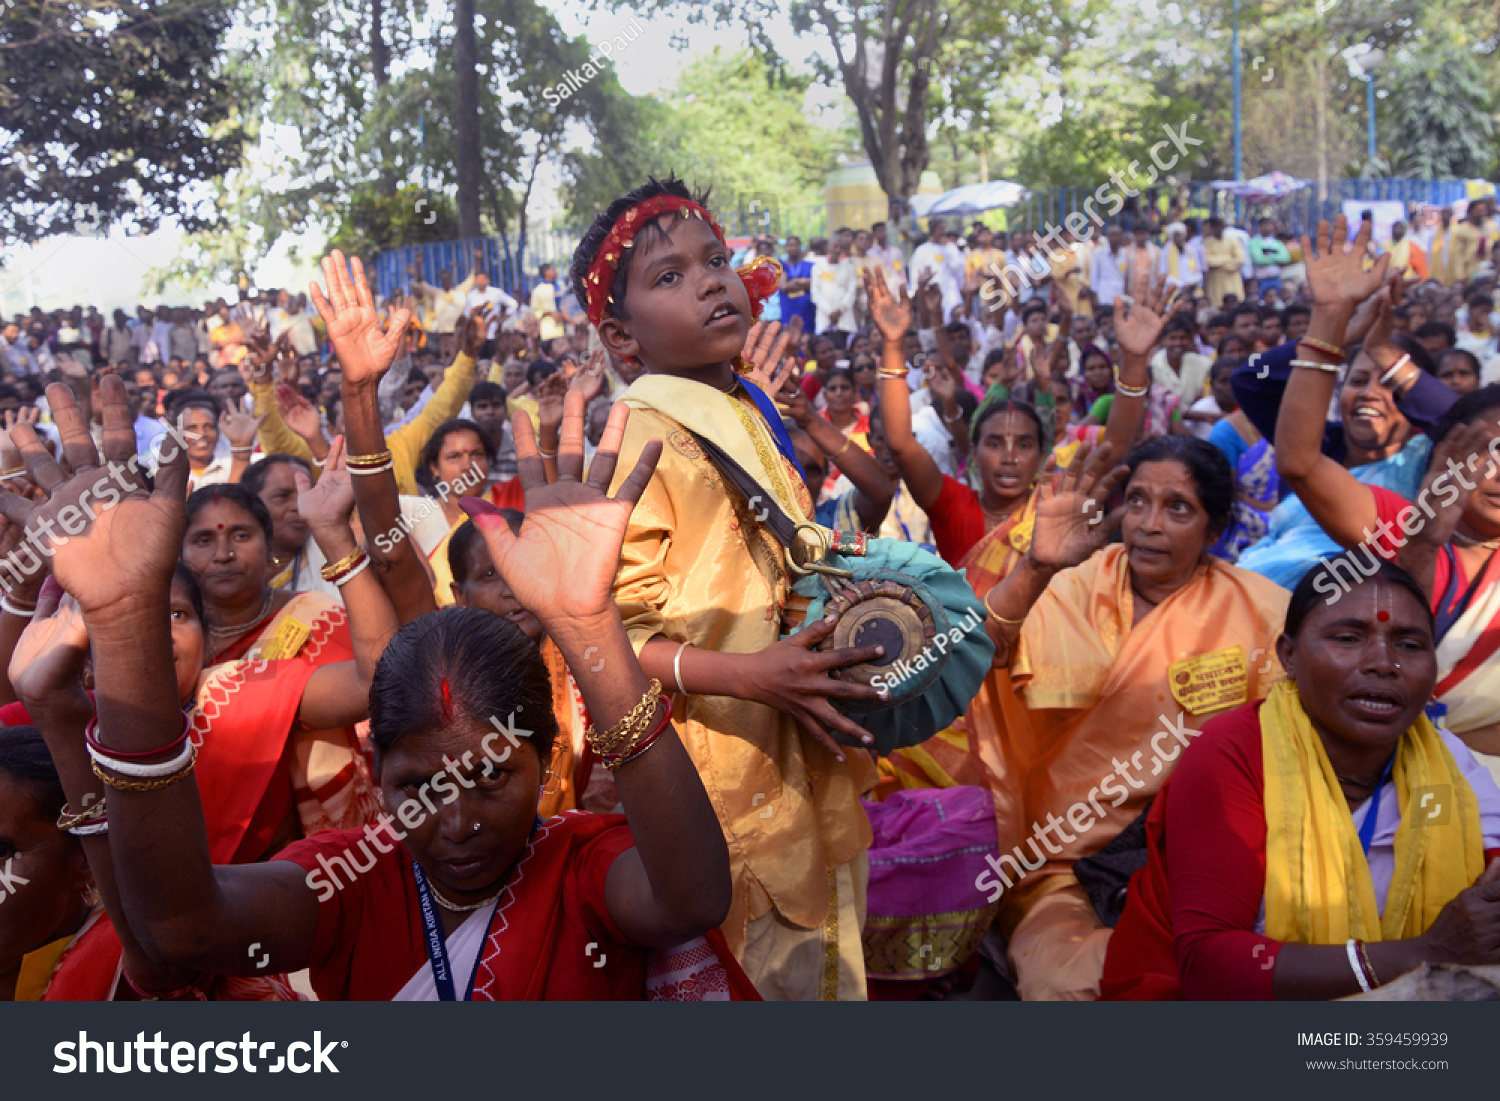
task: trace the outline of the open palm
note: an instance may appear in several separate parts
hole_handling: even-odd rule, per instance
[[[1157,342],[1177,292],[1176,288],[1166,288],[1164,274],[1153,288],[1146,279],[1139,280],[1134,303],[1128,309],[1123,297],[1117,297],[1113,306],[1115,337],[1124,353],[1140,356],[1148,355]]]
[[[885,340],[900,342],[910,327],[911,319],[911,307],[903,285],[899,298],[893,295],[885,275],[883,266],[877,263],[860,271],[866,290],[869,314]]]
[[[486,501],[465,497],[461,503],[483,534],[498,572],[524,608],[534,614],[549,633],[612,611],[611,594],[629,516],[652,475],[661,451],[660,441],[650,441],[613,499],[607,494],[630,409],[621,402],[612,407],[609,420],[586,479],[582,479],[583,400],[575,391],[565,398],[557,482],[547,485],[530,420],[523,412],[513,418],[519,474],[526,494],[525,518],[519,536],[513,534],[497,510]]]
[[[392,311],[387,327],[382,328],[361,261],[356,256],[347,263],[342,252],[335,250],[321,260],[321,265],[328,287],[327,293],[314,281],[310,287],[313,303],[325,323],[342,371],[343,383],[353,385],[372,385],[384,375],[396,357],[411,316],[409,308]]]
[[[37,612],[18,640],[11,656],[9,678],[17,694],[23,702],[41,700],[70,689],[78,690],[80,676],[88,654],[88,634],[80,608],[72,597],[58,593],[62,600],[49,609],[46,602],[39,604]]]
[[[1110,495],[1129,473],[1125,465],[1108,469],[1113,446],[1106,442],[1094,450],[1084,442],[1067,470],[1057,471],[1055,456],[1049,458],[1040,480],[1030,555],[1040,565],[1059,569],[1075,566],[1086,560],[1105,544],[1122,517],[1123,509],[1106,515],[1104,509]]]
[[[1383,282],[1390,258],[1389,254],[1380,255],[1368,271],[1364,266],[1373,223],[1362,221],[1346,252],[1347,220],[1343,214],[1338,214],[1331,225],[1326,221],[1319,221],[1316,238],[1316,254],[1309,238],[1304,234],[1301,239],[1309,288],[1315,305],[1324,306],[1336,305],[1351,308],[1373,295]]]
[[[102,380],[104,467],[71,391],[62,384],[51,384],[46,395],[73,474],[70,478],[28,425],[18,425],[10,431],[33,482],[51,495],[42,503],[0,490],[0,509],[8,519],[23,525],[33,546],[52,557],[52,573],[87,615],[147,592],[166,588],[181,551],[188,469],[186,448],[172,432],[164,439],[154,488],[148,496],[135,461],[135,436],[123,381],[111,375]]]

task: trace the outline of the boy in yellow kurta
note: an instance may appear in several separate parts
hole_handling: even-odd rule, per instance
[[[858,798],[875,783],[871,755],[854,747],[868,735],[833,708],[830,698],[874,698],[876,689],[831,679],[828,671],[878,655],[875,647],[825,652],[810,649],[832,630],[828,623],[779,640],[790,589],[786,553],[767,528],[762,502],[774,502],[792,520],[811,519],[812,507],[774,405],[734,369],[759,303],[732,267],[722,233],[679,180],[648,183],[610,206],[585,235],[573,260],[571,279],[606,350],[647,370],[622,397],[632,410],[614,478],[621,482],[650,438],[665,441],[661,460],[631,518],[613,594],[644,669],[671,693],[678,730],[703,779],[729,843],[735,892],[723,934],[763,997],[773,999],[859,999],[865,996],[862,932],[870,826]],[[728,485],[693,434],[718,444],[756,481],[764,497],[747,497]]]

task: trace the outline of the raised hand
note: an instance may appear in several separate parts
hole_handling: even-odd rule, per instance
[[[82,694],[81,676],[88,656],[88,635],[81,610],[73,598],[52,588],[48,597],[38,601],[36,613],[21,635],[12,652],[8,675],[18,698],[30,708],[63,692]]]
[[[254,415],[238,410],[226,411],[221,415],[219,423],[220,430],[233,448],[253,447],[261,425],[269,414]]]
[[[279,411],[286,424],[299,436],[305,440],[323,437],[322,418],[318,410],[304,397],[290,386],[283,383],[276,386],[275,395]]]
[[[659,440],[648,441],[630,475],[622,482],[615,498],[607,495],[630,410],[622,403],[615,403],[587,476],[583,479],[584,403],[580,394],[568,393],[565,398],[556,482],[548,485],[530,417],[518,412],[512,419],[519,475],[526,495],[525,517],[519,536],[513,534],[497,509],[488,502],[467,496],[459,502],[484,536],[496,568],[522,607],[534,614],[554,639],[561,632],[575,638],[587,633],[601,617],[617,615],[611,594],[629,516],[651,477],[663,447]]]
[[[345,466],[346,446],[344,436],[335,436],[324,462],[323,472],[315,487],[301,466],[293,465],[293,473],[298,495],[297,512],[312,528],[346,527],[355,506],[355,500],[352,479]]]
[[[374,387],[389,369],[402,343],[411,316],[409,308],[392,311],[386,328],[382,329],[361,261],[355,256],[348,265],[342,252],[335,250],[320,262],[328,288],[327,294],[317,282],[312,283],[310,289],[314,306],[324,321],[342,371],[342,385],[356,387]]]
[[[796,365],[796,350],[802,330],[802,318],[796,315],[785,327],[779,322],[755,322],[749,331],[742,357],[751,366],[746,378],[760,387],[765,393],[774,395],[781,390],[783,382],[790,376]]]
[[[860,271],[866,290],[870,317],[886,341],[896,341],[898,348],[911,324],[911,305],[903,285],[900,289],[900,298],[893,296],[885,276],[883,266],[877,263]]]
[[[1301,240],[1308,284],[1315,306],[1336,307],[1352,310],[1376,291],[1384,280],[1390,258],[1388,253],[1379,257],[1367,272],[1363,267],[1374,223],[1362,221],[1353,241],[1347,243],[1347,219],[1339,213],[1331,226],[1325,220],[1318,223],[1315,253],[1312,241],[1304,234]]]
[[[244,363],[248,364],[251,380],[260,381],[269,377],[276,351],[271,341],[267,330],[259,330],[245,341],[247,352]]]
[[[813,414],[812,407],[796,378],[788,377],[774,397],[779,407],[783,407],[787,416],[800,427],[805,428]]]
[[[1158,279],[1154,288],[1145,280],[1140,281],[1138,289],[1142,291],[1128,309],[1124,297],[1117,296],[1113,306],[1115,339],[1125,354],[1148,356],[1157,341],[1178,291],[1177,287],[1166,288],[1164,275]]]
[[[606,353],[602,349],[592,352],[584,367],[575,373],[569,384],[569,388],[581,394],[586,406],[602,391],[605,379]]]
[[[952,373],[940,367],[930,373],[927,384],[935,403],[943,408],[956,399],[958,388],[957,380]]]
[[[67,457],[75,472],[70,478],[28,425],[18,425],[10,432],[34,483],[50,494],[47,501],[37,502],[0,490],[0,509],[9,520],[23,525],[33,545],[52,556],[52,573],[87,615],[139,600],[142,594],[155,593],[164,601],[181,550],[188,473],[187,450],[171,432],[163,441],[154,489],[147,495],[136,460],[133,421],[121,379],[111,376],[102,383],[104,456],[109,465],[104,467],[72,394],[66,385],[51,384],[46,393]],[[68,535],[60,540],[54,530],[60,526]]]
[[[490,305],[480,305],[471,313],[458,322],[459,346],[460,352],[470,358],[476,358],[488,338]]]
[[[1041,474],[1030,556],[1039,566],[1061,570],[1082,563],[1105,544],[1123,515],[1123,508],[1106,515],[1103,511],[1110,495],[1128,476],[1129,469],[1122,465],[1109,469],[1112,445],[1106,442],[1095,448],[1083,443],[1066,470],[1058,471],[1055,456],[1050,456]]]

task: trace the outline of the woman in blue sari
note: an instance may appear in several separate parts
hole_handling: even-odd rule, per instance
[[[1347,357],[1337,393],[1338,420],[1327,423],[1321,451],[1342,463],[1358,481],[1413,499],[1423,480],[1432,447],[1429,434],[1457,397],[1434,373],[1434,363],[1424,347],[1400,333],[1393,340],[1422,371],[1385,382],[1371,359],[1356,348],[1373,318],[1373,300],[1362,304],[1348,327],[1343,355]],[[1268,515],[1266,536],[1244,550],[1236,564],[1290,589],[1320,556],[1337,554],[1342,548],[1326,534],[1295,496],[1289,496]],[[1234,373],[1231,381],[1242,410],[1262,436],[1274,439],[1277,418],[1298,346],[1290,342],[1254,356]]]

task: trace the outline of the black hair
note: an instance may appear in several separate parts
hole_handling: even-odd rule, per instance
[[[1457,343],[1455,329],[1445,323],[1436,321],[1430,321],[1420,326],[1412,335],[1419,340],[1441,337],[1450,349]]]
[[[816,334],[812,336],[809,342],[809,350],[811,351],[817,348],[821,344],[826,344],[837,350],[832,338],[826,334]]]
[[[553,361],[546,358],[537,358],[526,369],[526,380],[529,386],[534,387],[544,380],[557,372],[559,366]]]
[[[1471,308],[1477,305],[1481,306],[1485,306],[1492,310],[1494,307],[1494,299],[1490,294],[1482,293],[1475,293],[1468,299],[1466,304]]]
[[[179,560],[174,571],[174,581],[181,583],[187,591],[200,625],[207,625],[208,618],[200,587],[194,574],[183,562]]]
[[[972,444],[977,447],[982,436],[985,424],[997,414],[1008,413],[1018,413],[1030,419],[1036,429],[1038,445],[1043,447],[1047,442],[1042,420],[1034,407],[1027,402],[1006,398],[992,400],[981,407],[972,419],[971,438]]]
[[[1174,314],[1167,321],[1160,332],[1163,336],[1171,332],[1181,332],[1190,337],[1196,335],[1196,327],[1192,319],[1182,314]]]
[[[468,581],[467,558],[468,551],[474,542],[482,540],[482,534],[470,519],[465,519],[454,531],[450,538],[447,553],[449,569],[453,580],[461,585]],[[498,510],[505,519],[512,533],[519,536],[524,517],[522,513],[514,509],[506,508]]]
[[[1233,322],[1241,316],[1245,315],[1254,316],[1259,322],[1261,314],[1260,308],[1249,302],[1245,302],[1235,307],[1230,315],[1231,327],[1233,326]]]
[[[650,176],[647,182],[614,201],[598,216],[584,233],[573,255],[569,271],[569,283],[579,303],[588,303],[586,283],[590,269],[601,247],[616,223],[628,210],[649,199],[664,195],[692,200],[707,208],[708,191],[694,196],[685,182],[670,174],[664,181]],[[622,252],[606,299],[605,316],[628,321],[625,303],[630,262],[643,241],[653,240],[648,233],[665,239],[666,231],[654,220],[635,234],[636,247]]]
[[[300,456],[287,453],[272,453],[264,457],[258,462],[251,464],[242,476],[239,484],[251,493],[259,497],[272,470],[277,465],[293,465],[301,467],[311,480],[313,476],[312,467],[308,460]]]
[[[475,383],[469,394],[469,401],[472,408],[473,403],[491,401],[505,401],[507,396],[504,388],[497,383],[491,382],[486,379]]]
[[[857,396],[858,392],[858,387],[854,377],[852,369],[844,367],[837,367],[830,370],[827,377],[823,383],[824,390],[836,378],[844,378],[848,383]]]
[[[1140,466],[1150,462],[1176,462],[1186,468],[1193,481],[1200,503],[1208,517],[1210,532],[1222,531],[1231,518],[1235,496],[1234,477],[1226,456],[1218,447],[1196,437],[1165,435],[1152,438],[1136,446],[1125,459],[1132,480]]]
[[[1230,317],[1222,312],[1215,312],[1208,320],[1205,325],[1205,329],[1209,328],[1218,327],[1227,329],[1231,327]]]
[[[1481,374],[1481,368],[1478,358],[1468,351],[1458,348],[1450,348],[1441,353],[1438,358],[1438,366],[1440,370],[1444,362],[1451,358],[1459,357],[1466,361],[1477,379]]]
[[[268,546],[272,539],[273,524],[268,509],[258,496],[246,489],[244,485],[233,483],[222,483],[201,487],[189,495],[186,504],[186,525],[191,526],[197,514],[204,508],[221,500],[226,500],[240,507],[254,517],[262,529]]]
[[[1351,590],[1342,573],[1364,578],[1358,584],[1380,581],[1402,588],[1411,594],[1425,614],[1428,628],[1435,632],[1435,623],[1429,600],[1419,583],[1404,569],[1381,557],[1368,547],[1363,546],[1341,552],[1331,557],[1324,556],[1303,575],[1293,590],[1288,604],[1283,631],[1287,635],[1295,638],[1306,619],[1318,603],[1331,603],[1340,594]],[[1355,550],[1361,551],[1361,557],[1355,557]]]
[[[218,399],[206,390],[199,388],[168,391],[162,402],[164,415],[169,423],[175,424],[180,416],[189,408],[200,408],[209,411],[213,415],[215,429],[223,411],[222,406]]]
[[[388,753],[403,735],[442,731],[463,716],[502,729],[528,730],[531,743],[544,767],[549,763],[559,728],[553,710],[552,682],[539,648],[509,619],[478,608],[451,606],[426,614],[403,626],[389,642],[373,673],[369,695],[370,739],[379,754]],[[492,745],[502,755],[509,747],[505,738],[493,738]]]
[[[1293,316],[1298,316],[1311,317],[1311,311],[1310,307],[1298,304],[1293,304],[1286,307],[1282,314],[1284,322],[1289,322]]]
[[[1500,409],[1500,385],[1491,384],[1459,397],[1440,418],[1433,432],[1434,447],[1458,427],[1482,419],[1491,419],[1485,416],[1493,409]],[[1451,350],[1444,355],[1458,354],[1459,350]],[[1471,354],[1469,360],[1478,363]]]
[[[58,773],[43,737],[34,725],[0,727],[0,771],[27,790],[38,804],[44,818],[52,822],[60,815],[67,801]]]
[[[1231,371],[1238,367],[1241,361],[1234,360],[1226,358],[1220,358],[1214,360],[1210,367],[1209,374],[1210,379],[1222,372]]]
[[[1047,313],[1047,306],[1038,298],[1033,298],[1026,303],[1022,308],[1020,316],[1023,322],[1032,314],[1039,311],[1045,314]]]
[[[1008,353],[1004,348],[992,348],[985,356],[981,370],[981,374],[994,364],[998,362],[1006,361]]]
[[[435,429],[424,446],[414,472],[416,480],[420,487],[429,493],[436,493],[437,479],[431,469],[438,459],[447,437],[457,431],[471,431],[478,437],[485,451],[489,466],[493,469],[497,454],[497,446],[477,424],[471,420],[456,418],[444,422]]]
[[[972,335],[966,323],[962,321],[954,321],[945,326],[945,330],[950,336],[963,335],[967,337],[972,341]]]

